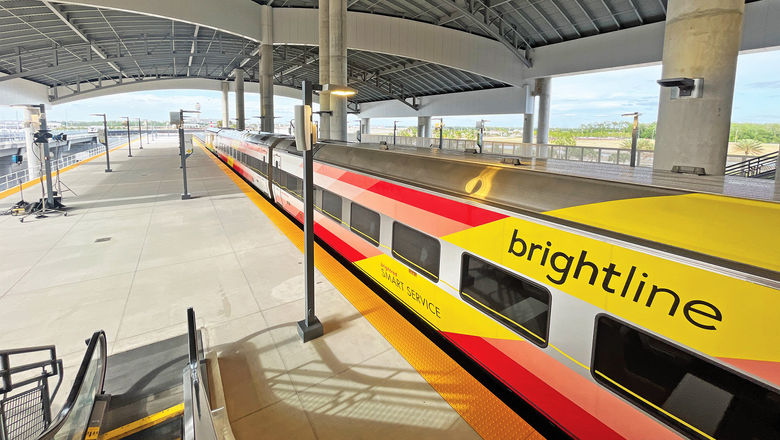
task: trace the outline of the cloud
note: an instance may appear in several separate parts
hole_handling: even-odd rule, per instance
[[[771,88],[780,88],[780,80],[775,81],[755,82],[754,82],[747,84],[747,87],[754,88],[764,89]]]

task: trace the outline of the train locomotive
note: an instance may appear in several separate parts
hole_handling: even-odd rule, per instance
[[[780,204],[770,200],[754,200],[639,183],[629,183],[536,171],[488,155],[330,141],[314,145],[315,234],[461,350],[575,439],[779,439],[780,432],[780,234],[767,234],[758,239],[742,230],[740,225],[765,224],[773,233],[780,224]],[[203,145],[287,213],[302,221],[302,157],[291,136],[208,128]]]

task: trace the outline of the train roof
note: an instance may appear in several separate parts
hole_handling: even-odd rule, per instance
[[[506,206],[514,206],[533,211],[542,212],[569,207],[620,199],[700,193],[723,195],[763,201],[780,201],[780,191],[775,191],[775,181],[726,176],[695,176],[642,168],[551,159],[550,160],[412,147],[370,144],[321,143],[315,156],[318,160],[384,177],[427,187]]]
[[[486,202],[541,212],[568,207],[619,199],[697,193],[721,195],[759,201],[780,202],[780,189],[773,180],[726,176],[700,176],[667,172],[648,168],[553,159],[540,159],[439,149],[368,143],[351,143],[329,140],[318,143],[315,148],[315,159],[358,171],[468,197],[474,197]],[[226,129],[208,129],[227,137],[285,149],[290,153],[298,154],[293,136]],[[466,185],[476,178],[481,182],[479,187]]]

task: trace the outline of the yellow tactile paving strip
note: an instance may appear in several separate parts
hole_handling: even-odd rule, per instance
[[[315,243],[315,265],[322,273],[342,294],[394,347],[461,416],[484,439],[543,439],[541,435],[411,324],[355,277],[326,251]],[[293,223],[201,144],[203,150],[233,181],[256,206],[302,251],[303,247],[303,232]]]
[[[66,167],[60,169],[60,173],[62,173],[72,169],[82,164],[89,162],[98,158],[102,157],[106,153],[101,153],[86,159],[80,161]],[[18,185],[0,192],[0,199],[3,199],[18,192],[20,190]],[[40,183],[40,178],[35,179],[22,184],[22,189],[26,189],[36,184]],[[116,150],[127,146],[127,143],[123,143],[113,148],[108,151],[112,152]],[[46,180],[45,176],[43,179]]]

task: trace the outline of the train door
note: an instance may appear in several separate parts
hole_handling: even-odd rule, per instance
[[[281,190],[282,183],[281,182],[281,178],[282,174],[281,169],[281,156],[277,154],[273,154],[273,182]],[[277,198],[276,195],[281,193],[281,191],[274,191],[272,195],[272,199],[276,201],[277,203],[281,203],[281,198]]]

